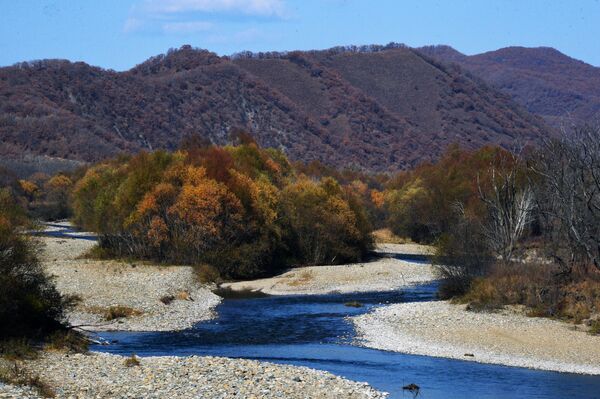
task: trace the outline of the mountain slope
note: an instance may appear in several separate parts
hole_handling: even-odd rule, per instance
[[[447,46],[433,46],[417,49],[421,52],[434,58],[449,62],[456,63],[507,94],[530,111],[543,117],[550,123],[554,125],[592,121],[600,117],[600,68],[585,63],[567,56],[552,48],[541,47],[537,48],[510,47],[471,56],[466,56]]]
[[[0,156],[41,155],[87,161],[94,161],[117,153],[159,148],[174,149],[186,136],[199,135],[219,145],[228,142],[230,129],[239,127],[250,131],[261,145],[281,148],[294,159],[309,161],[317,159],[334,166],[379,171],[403,169],[424,160],[436,159],[449,143],[457,142],[473,148],[486,144],[512,145],[515,141],[535,141],[548,132],[548,128],[498,92],[469,77],[456,67],[445,67],[410,49],[394,48],[369,53],[336,50],[239,57],[219,57],[207,51],[185,46],[148,60],[126,72],[114,72],[79,63],[55,60],[26,63],[0,69]]]

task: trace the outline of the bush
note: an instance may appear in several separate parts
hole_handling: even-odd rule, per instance
[[[587,269],[579,269],[567,275],[561,272],[561,266],[554,264],[499,263],[491,267],[486,276],[475,279],[469,289],[462,297],[458,298],[459,302],[469,303],[471,310],[500,308],[506,305],[525,305],[528,309],[528,314],[532,316],[553,317],[567,320],[577,323],[589,318],[592,314],[600,312],[600,273]]]
[[[120,158],[93,166],[75,185],[73,200],[75,222],[85,228],[99,233],[99,248],[94,250],[96,255],[153,259],[164,262],[211,266],[198,266],[197,275],[205,281],[217,281],[221,278],[250,278],[272,274],[294,264],[337,263],[360,260],[372,247],[369,222],[363,201],[329,177],[317,182],[294,176],[294,170],[281,152],[270,149],[262,149],[245,137],[239,146],[194,148],[189,142],[185,151],[169,154],[160,152]]]
[[[48,398],[52,398],[56,397],[56,393],[52,386],[45,381],[41,379],[38,375],[32,374],[23,369],[15,362],[12,362],[8,364],[0,364],[0,382],[3,382],[7,384],[22,386],[27,386],[33,388],[41,397]]]
[[[141,365],[141,363],[138,357],[134,354],[132,354],[132,355],[124,360],[124,365],[127,367],[137,367]]]
[[[201,264],[194,267],[195,274],[199,282],[204,284],[209,283],[220,283],[222,280],[220,275],[218,271],[215,267],[205,264]]]
[[[60,295],[49,277],[42,268],[38,260],[33,239],[17,234],[14,227],[9,219],[0,213],[0,293],[0,339],[5,339],[18,337],[41,338],[50,333],[64,328],[65,318],[65,308],[70,305],[70,300]]]
[[[470,288],[474,279],[484,276],[488,271],[494,260],[482,234],[480,224],[475,220],[463,214],[458,217],[459,222],[447,233],[443,235],[438,241],[433,261],[437,271],[442,280],[439,290],[439,297],[448,298],[466,293]]]
[[[288,240],[290,251],[296,259],[298,263],[306,265],[335,264],[358,261],[372,248],[372,239],[366,216],[360,214],[360,206],[356,205],[356,210],[352,208],[351,201],[346,200],[340,186],[332,178],[327,178],[318,183],[305,179],[299,181],[286,187],[282,194],[282,212],[290,233]]]

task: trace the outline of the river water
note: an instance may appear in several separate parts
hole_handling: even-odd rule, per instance
[[[411,287],[401,292],[341,294],[310,296],[277,296],[248,299],[225,299],[217,308],[218,318],[201,323],[189,330],[178,332],[139,333],[135,332],[101,333],[102,338],[115,342],[107,346],[95,346],[93,350],[128,355],[135,353],[141,356],[166,355],[207,355],[245,358],[310,367],[325,370],[352,380],[367,382],[377,389],[389,392],[391,398],[411,398],[412,394],[402,390],[402,386],[413,383],[421,387],[419,398],[600,398],[600,377],[532,370],[523,368],[488,365],[465,361],[403,354],[370,349],[352,345],[354,330],[346,317],[363,313],[380,304],[429,300],[435,297],[436,284]],[[357,301],[365,305],[360,308],[346,307],[348,301]]]

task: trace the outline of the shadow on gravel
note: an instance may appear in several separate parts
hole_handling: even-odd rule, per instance
[[[224,299],[251,299],[269,297],[269,295],[261,291],[254,290],[248,289],[238,290],[234,290],[230,288],[219,287],[212,291],[212,292],[220,297]]]

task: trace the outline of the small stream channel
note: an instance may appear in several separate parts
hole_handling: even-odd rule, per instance
[[[600,376],[590,376],[484,364],[466,361],[404,354],[365,348],[353,345],[354,331],[347,317],[365,313],[382,304],[434,300],[437,286],[433,283],[413,287],[397,292],[386,292],[300,296],[275,296],[245,299],[225,299],[216,309],[218,315],[215,319],[197,324],[193,329],[177,332],[122,332],[100,333],[101,337],[113,343],[109,345],[95,345],[92,350],[126,355],[153,356],[168,355],[172,356],[205,355],[252,359],[303,366],[325,370],[352,380],[367,382],[377,389],[388,392],[391,398],[412,398],[412,394],[402,390],[402,386],[413,383],[421,387],[420,398],[587,398],[600,399]],[[74,235],[71,229],[61,234],[53,231],[52,236],[93,239]],[[344,306],[349,301],[359,301],[364,307],[356,308]]]

